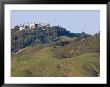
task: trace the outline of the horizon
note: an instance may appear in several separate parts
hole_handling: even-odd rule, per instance
[[[30,11],[27,11],[23,10],[25,11],[19,10],[12,10],[11,13],[11,28],[15,28],[13,27],[20,24],[30,23],[31,22],[35,22],[37,24],[42,23],[46,24],[49,23],[51,27],[52,26],[62,26],[60,27],[64,28],[72,33],[79,33],[83,32],[93,35],[98,32],[100,31],[100,12],[99,10],[85,11],[86,10],[82,11],[74,11],[76,10],[70,11],[45,11],[47,10],[43,11],[34,10]],[[79,25],[80,23],[80,27]]]

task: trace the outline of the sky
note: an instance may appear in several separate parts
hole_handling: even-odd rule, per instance
[[[40,11],[36,10],[12,10],[10,14],[11,22],[11,27],[12,29],[15,25],[22,24],[31,22],[40,23],[50,23],[51,26],[56,26],[58,25],[63,27],[64,28],[65,28],[71,32],[76,33],[87,32],[85,33],[93,34],[97,33],[100,29],[100,11],[98,10],[75,10],[77,11],[73,10],[68,11],[70,10],[65,11],[67,10],[62,11],[54,10],[55,11],[51,10],[53,11],[45,10],[44,11],[38,10]]]

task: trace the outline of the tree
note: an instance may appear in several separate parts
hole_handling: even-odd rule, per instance
[[[19,30],[19,26],[17,24],[14,28],[15,30]]]

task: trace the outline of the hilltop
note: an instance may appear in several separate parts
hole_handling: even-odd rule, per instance
[[[90,34],[86,34],[85,32],[77,33],[72,33],[64,28],[60,26],[51,26],[48,24],[31,24],[31,26],[23,25],[15,26],[14,29],[11,29],[11,52],[13,53],[20,52],[18,51],[28,46],[30,46],[34,44],[49,44],[49,45],[53,44],[57,42],[66,41],[72,41],[76,39],[79,40],[83,38],[85,38],[91,36]],[[33,25],[35,26],[32,26]]]

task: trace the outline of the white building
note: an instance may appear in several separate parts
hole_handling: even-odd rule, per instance
[[[42,27],[50,27],[50,26],[49,22],[48,24],[41,23],[37,26]]]
[[[22,25],[21,23],[19,26],[19,30],[21,30],[29,28],[31,29],[39,27],[45,28],[43,27],[50,27],[50,24],[49,23],[45,24],[43,23],[35,24],[35,22],[31,22],[29,23],[25,23]]]
[[[21,30],[25,29],[25,26],[20,24],[19,26],[19,30]]]
[[[35,21],[34,23],[32,22],[29,23],[29,28],[35,28]]]
[[[20,30],[26,29],[23,27],[19,27],[19,31]]]

